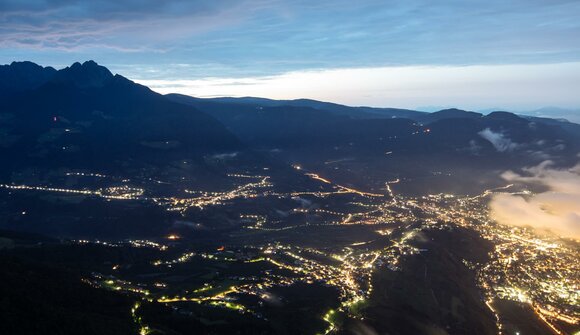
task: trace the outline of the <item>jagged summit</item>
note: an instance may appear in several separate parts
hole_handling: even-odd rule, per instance
[[[28,69],[32,70],[39,69],[49,69],[47,70],[57,72],[54,68],[49,66],[45,67],[42,66],[35,63],[31,61],[14,61],[8,65],[1,65],[0,67],[6,68],[11,67],[9,68],[24,70]]]
[[[106,67],[100,65],[93,60],[89,60],[82,63],[76,62],[70,66],[56,71],[53,67],[44,67],[30,61],[15,61],[8,65],[0,65],[0,96],[7,96],[14,93],[22,92],[36,89],[45,84],[50,83],[61,83],[72,84],[80,88],[101,87],[114,76]]]
[[[177,104],[154,92],[119,75],[113,75],[107,68],[92,61],[80,62],[55,72],[44,84],[32,86],[0,99],[0,112],[8,111],[9,122],[0,123],[2,134],[11,134],[10,142],[0,136],[0,145],[14,150],[13,157],[6,152],[4,156],[24,164],[37,164],[28,160],[31,156],[17,154],[24,152],[46,158],[67,156],[63,161],[54,158],[56,163],[79,167],[91,162],[92,166],[99,165],[104,169],[113,169],[130,161],[135,166],[142,166],[165,159],[169,160],[190,158],[200,160],[204,154],[222,150],[236,150],[239,146],[238,140],[215,119],[189,106]],[[35,67],[32,63],[24,66]],[[0,77],[0,82],[6,82]]]
[[[111,79],[113,75],[106,67],[99,65],[94,60],[90,60],[83,63],[76,62],[69,67],[59,70],[52,79],[53,82],[70,82],[81,88],[94,87],[102,87],[107,80]]]
[[[5,96],[14,93],[36,88],[45,83],[57,73],[57,70],[51,67],[43,67],[33,62],[27,61],[15,61],[8,65],[0,65],[0,96]]]

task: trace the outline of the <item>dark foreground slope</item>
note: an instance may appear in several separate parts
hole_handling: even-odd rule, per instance
[[[347,321],[346,333],[356,334],[365,329],[375,329],[387,334],[451,334],[496,334],[495,318],[483,301],[480,291],[475,287],[476,273],[467,267],[466,263],[477,264],[484,263],[492,246],[472,231],[457,228],[449,231],[428,230],[415,244],[423,251],[419,254],[411,256],[402,263],[399,269],[391,270],[384,268],[376,272],[373,281],[373,292],[362,312],[366,321]]]
[[[0,282],[0,333],[13,335],[52,334],[58,335],[87,334],[102,334],[125,335],[138,333],[138,326],[133,322],[130,312],[134,300],[129,297],[115,293],[101,290],[91,287],[81,281],[81,277],[76,273],[22,258],[8,255],[0,251],[0,266],[2,270],[2,278]]]

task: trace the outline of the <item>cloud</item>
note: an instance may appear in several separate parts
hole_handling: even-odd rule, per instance
[[[509,170],[501,175],[507,181],[527,184],[537,186],[544,187],[546,191],[528,196],[524,196],[504,193],[495,195],[490,202],[491,215],[493,219],[502,224],[517,226],[527,226],[542,231],[549,231],[563,237],[580,240],[580,163],[571,169],[555,169],[551,161],[546,161],[537,166],[524,169],[525,176]]]
[[[163,62],[202,64],[214,62],[229,66],[257,71],[267,75],[307,69],[420,65],[441,65],[541,63],[571,62],[580,60],[580,47],[578,43],[580,2],[563,0],[542,1],[516,0],[512,1],[492,0],[483,2],[446,0],[434,2],[429,0],[402,1],[366,0],[362,1],[334,0],[309,1],[303,0],[178,0],[172,1],[138,0],[105,0],[93,1],[71,0],[2,0],[0,4],[0,46],[8,51],[0,52],[0,57],[13,54],[13,49],[44,52],[44,59],[69,64],[72,57],[68,52],[99,51],[110,54],[110,59],[120,60],[119,55],[138,53],[121,59],[126,64],[142,61],[157,65],[162,60],[151,51],[163,51]]]
[[[212,159],[221,160],[225,160],[232,159],[237,157],[239,153],[237,152],[233,152],[231,153],[226,153],[216,154],[211,156]]]
[[[510,140],[505,134],[497,132],[492,131],[490,128],[486,128],[478,133],[480,136],[490,142],[495,148],[499,152],[512,152],[520,146],[518,144]]]
[[[309,200],[298,196],[294,196],[296,197],[292,197],[292,200],[297,201],[300,205],[303,208],[307,208],[311,207],[312,203],[313,202]]]
[[[154,1],[150,0],[138,1],[117,0],[87,1],[70,0],[50,1],[8,1],[0,3],[0,33],[2,37],[0,45],[5,48],[51,49],[73,51],[104,48],[125,52],[149,52],[157,50],[170,50],[164,41],[174,41],[193,35],[205,33],[222,27],[233,26],[266,1],[251,1],[255,6],[248,6],[249,0],[244,1],[226,0],[218,2],[206,0],[186,1]]]

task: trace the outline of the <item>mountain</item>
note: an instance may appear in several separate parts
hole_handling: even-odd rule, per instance
[[[0,97],[9,96],[16,93],[33,89],[38,87],[45,83],[55,75],[57,71],[51,67],[43,67],[32,62],[25,61],[23,62],[13,62],[9,65],[0,65]]]
[[[26,78],[30,72],[20,73],[18,69],[39,71],[42,75],[25,82],[21,81],[0,100],[0,207],[1,227],[60,236],[90,236],[97,237],[142,236],[156,234],[168,227],[175,218],[160,207],[148,202],[110,202],[108,197],[123,194],[147,192],[146,196],[176,194],[186,188],[220,189],[232,186],[232,180],[227,174],[231,165],[241,168],[256,165],[260,158],[248,151],[242,143],[215,118],[192,107],[170,101],[165,97],[110,71],[94,62],[87,61],[56,71],[28,64],[24,67],[11,65],[10,75],[16,78]],[[58,193],[12,193],[9,188],[13,185],[58,189]],[[91,195],[78,195],[89,190]]]
[[[279,167],[298,163],[308,165],[344,184],[361,185],[372,191],[383,190],[385,180],[407,177],[407,186],[427,187],[423,179],[442,174],[464,179],[476,175],[482,178],[497,178],[496,171],[534,165],[549,159],[561,164],[571,163],[580,147],[577,125],[558,120],[523,117],[507,112],[494,112],[487,115],[456,109],[447,109],[432,113],[386,108],[352,107],[305,99],[280,101],[257,98],[226,98],[202,99],[179,95],[163,96],[110,71],[92,61],[72,65],[47,76],[52,70],[29,64],[25,66],[44,74],[27,85],[17,85],[18,90],[0,101],[0,154],[7,159],[0,169],[0,182],[7,184],[56,184],[55,172],[90,171],[122,177],[137,176],[142,179],[164,181],[153,185],[155,190],[208,187],[213,189],[231,187],[232,181],[227,177],[231,172],[252,171],[259,175],[265,166],[272,167],[274,162]],[[142,221],[162,221],[164,214],[156,209],[130,214]],[[453,183],[443,179],[438,187],[478,187],[484,183]],[[281,168],[269,172],[287,179],[288,186],[295,182],[292,172]],[[119,213],[119,218],[125,218],[124,208],[108,208]],[[11,74],[23,77],[15,69]],[[133,228],[139,225],[136,219]]]
[[[83,63],[76,62],[71,66],[56,72],[50,79],[51,82],[58,83],[71,83],[80,88],[91,88],[102,87],[114,76],[106,67],[100,66],[94,61],[90,60]]]
[[[252,103],[235,104],[222,101],[230,101],[230,99],[209,100],[192,98],[169,96],[172,100],[193,106],[213,116],[224,124],[235,134],[245,142],[255,147],[282,148],[316,148],[334,146],[344,146],[353,141],[364,143],[383,136],[401,136],[416,130],[412,120],[403,118],[394,119],[388,118],[380,118],[371,119],[367,117],[355,118],[329,110],[324,110],[305,106],[285,105],[268,100],[267,104],[256,105]],[[369,148],[373,147],[373,143],[369,143]]]
[[[456,109],[447,109],[432,113],[390,108],[353,107],[307,99],[289,100],[275,100],[251,97],[202,99],[173,94],[162,96],[119,75],[115,75],[92,60],[57,71],[28,62],[14,63],[2,67],[1,82],[7,87],[0,105],[1,153],[10,158],[0,170],[4,180],[12,180],[13,172],[31,168],[48,170],[56,168],[79,169],[95,168],[122,173],[141,171],[151,174],[165,173],[179,161],[188,161],[202,174],[216,168],[207,166],[207,157],[216,154],[238,152],[246,147],[263,151],[281,150],[286,153],[279,158],[287,161],[309,155],[341,160],[345,156],[372,159],[389,151],[422,159],[426,156],[444,154],[460,157],[479,157],[500,156],[508,160],[534,152],[551,151],[540,156],[561,156],[551,148],[560,147],[555,143],[565,143],[565,152],[576,149],[575,127],[560,120],[523,118],[507,112],[495,112],[487,115]],[[512,144],[510,152],[497,150],[496,138]],[[12,86],[10,78],[16,78]]]
[[[479,113],[462,110],[454,108],[449,109],[445,109],[431,113],[422,115],[414,119],[420,122],[427,123],[445,119],[461,118],[462,119],[480,119],[483,115]]]
[[[418,118],[427,114],[423,112],[413,110],[393,108],[353,107],[339,104],[308,99],[282,100],[276,100],[263,98],[249,97],[234,98],[230,97],[202,99],[178,94],[168,94],[167,96],[174,101],[187,103],[201,108],[210,105],[218,109],[247,107],[256,109],[267,107],[281,107],[286,106],[313,109],[328,112],[334,114],[348,116],[354,118],[407,118],[411,119]]]
[[[491,153],[496,152],[492,144],[479,133],[486,129],[521,143],[545,140],[570,142],[573,136],[571,128],[562,128],[565,124],[558,120],[547,119],[543,120],[537,118],[532,120],[507,112],[496,111],[487,115],[453,108],[430,113],[412,113],[386,118],[382,115],[368,113],[358,107],[352,107],[308,100],[273,100],[257,98],[224,98],[202,99],[173,94],[168,96],[171,100],[193,106],[213,116],[224,124],[241,139],[253,146],[309,149],[334,147],[333,152],[341,151],[340,147],[347,147],[355,154],[396,150],[418,154],[427,152],[434,153],[445,151],[460,152],[472,144]],[[352,113],[343,113],[349,107]]]
[[[415,192],[421,192],[434,182],[426,183],[425,179],[443,171],[454,178],[469,179],[476,175],[481,180],[470,185],[443,180],[436,187],[448,188],[453,185],[457,186],[456,192],[465,192],[464,187],[477,187],[498,178],[493,171],[511,169],[521,166],[532,166],[548,159],[564,164],[572,164],[576,153],[580,150],[580,140],[577,129],[572,124],[550,119],[530,119],[506,112],[493,112],[487,115],[458,109],[447,109],[432,113],[409,113],[394,118],[368,113],[361,109],[303,100],[279,101],[255,98],[226,98],[202,99],[179,95],[167,95],[171,100],[195,107],[215,117],[240,139],[251,147],[267,152],[282,160],[306,164],[334,179],[354,182],[376,191],[384,187],[384,180],[407,177],[406,187]]]
[[[241,143],[214,118],[189,106],[172,102],[160,95],[119,75],[114,75],[107,69],[91,61],[82,64],[76,63],[49,76],[44,76],[49,70],[27,65],[26,70],[35,69],[44,75],[26,82],[28,86],[18,84],[19,93],[7,96],[0,102],[1,152],[3,156],[9,158],[2,168],[5,176],[15,171],[35,166],[41,168],[100,168],[106,170],[124,169],[128,167],[143,168],[151,164],[154,168],[173,161],[188,159],[199,162],[207,154],[224,151],[233,151],[241,148]],[[19,74],[17,67],[9,72],[20,79],[26,77],[26,73]]]

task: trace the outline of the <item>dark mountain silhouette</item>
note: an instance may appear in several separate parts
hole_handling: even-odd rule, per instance
[[[479,113],[462,110],[454,108],[450,109],[446,109],[424,115],[419,116],[416,120],[424,123],[428,123],[433,122],[439,120],[456,118],[467,119],[480,119],[483,115]]]
[[[1,152],[7,163],[1,168],[6,174],[32,166],[47,168],[63,167],[72,168],[97,168],[107,170],[134,167],[159,166],[175,160],[202,161],[204,155],[216,152],[237,150],[241,147],[239,141],[214,118],[189,106],[173,102],[158,94],[119,75],[114,75],[107,69],[90,60],[82,64],[78,63],[56,72],[51,76],[28,80],[28,89],[8,96],[0,102]],[[13,70],[12,74],[18,77],[26,77]],[[26,68],[40,69],[27,64]],[[17,87],[22,90],[24,84]]]
[[[99,65],[91,60],[83,63],[76,62],[71,66],[57,72],[50,79],[51,82],[60,83],[71,83],[80,88],[103,87],[114,75],[105,67]]]
[[[206,108],[210,108],[213,110],[219,110],[235,108],[251,108],[255,109],[267,107],[281,107],[285,106],[306,108],[319,110],[329,112],[333,114],[348,116],[354,118],[405,118],[414,119],[428,114],[428,113],[405,109],[391,108],[357,107],[346,106],[334,103],[318,101],[309,99],[283,100],[276,100],[252,97],[233,98],[229,97],[220,98],[200,99],[178,94],[168,94],[167,96],[174,101],[186,103],[196,106],[201,109]]]
[[[378,190],[393,176],[428,175],[435,171],[464,169],[466,175],[533,165],[547,159],[570,164],[580,150],[578,125],[558,120],[524,117],[505,112],[495,112],[487,115],[456,109],[449,109],[429,114],[415,111],[346,106],[304,99],[280,101],[256,98],[230,98],[202,99],[179,95],[162,96],[91,61],[82,64],[76,63],[49,76],[26,81],[35,85],[18,85],[19,91],[0,100],[0,153],[5,160],[0,169],[0,178],[7,183],[24,180],[42,181],[56,169],[80,169],[111,173],[122,176],[137,175],[183,183],[184,179],[216,187],[227,173],[228,164],[234,164],[239,171],[242,167],[260,168],[264,162],[301,162],[306,163],[337,178],[354,178],[355,182],[366,183],[379,181],[368,188]],[[26,68],[33,68],[46,74],[48,69],[27,64]],[[223,157],[235,157],[236,162],[223,163]],[[324,162],[350,162],[342,167]],[[149,218],[162,222],[156,215],[150,214]]]
[[[430,114],[424,113],[395,118],[378,116],[355,109],[356,116],[334,111],[302,106],[275,105],[274,101],[251,98],[241,98],[245,103],[237,103],[238,98],[202,99],[183,96],[169,95],[172,100],[191,105],[213,116],[224,124],[245,143],[254,148],[273,153],[277,157],[287,161],[306,164],[338,181],[354,182],[378,192],[385,186],[382,181],[402,177],[407,177],[405,185],[414,192],[421,192],[436,184],[425,179],[448,170],[447,175],[461,179],[478,180],[468,184],[443,180],[431,190],[436,192],[438,187],[458,186],[453,192],[465,192],[467,187],[488,184],[497,178],[496,171],[536,165],[548,158],[560,164],[575,164],[575,154],[580,150],[580,141],[576,127],[572,124],[554,120],[529,119],[510,113],[498,112],[485,116],[481,114],[457,109],[444,110]]]
[[[181,95],[167,95],[170,99],[199,108],[218,119],[244,141],[257,146],[306,147],[337,148],[348,144],[349,151],[357,152],[381,152],[385,150],[395,150],[413,153],[461,152],[465,154],[466,147],[478,148],[480,155],[483,150],[491,154],[497,153],[492,144],[479,133],[487,128],[512,140],[533,146],[534,141],[562,141],[575,146],[571,127],[567,127],[560,121],[534,119],[532,128],[530,120],[508,112],[493,112],[486,116],[482,114],[458,109],[447,109],[432,113],[405,111],[406,118],[399,114],[396,118],[379,116],[365,112],[364,107],[350,107],[309,100],[283,100],[279,101],[257,98],[225,98],[203,99],[189,97]],[[348,109],[351,113],[343,113]]]
[[[558,120],[520,117],[512,113],[496,112],[487,115],[456,109],[448,109],[433,113],[387,108],[353,107],[306,99],[280,101],[253,97],[201,99],[180,95],[162,96],[119,75],[115,75],[92,60],[57,71],[27,62],[3,66],[3,75],[19,78],[1,102],[1,152],[7,159],[1,170],[7,181],[12,173],[30,167],[53,169],[57,167],[74,168],[90,168],[128,172],[143,169],[160,171],[171,162],[187,160],[205,166],[205,157],[214,153],[239,151],[243,147],[238,138],[249,147],[261,150],[283,150],[292,157],[301,157],[305,154],[337,159],[346,155],[368,159],[389,152],[413,156],[447,154],[457,157],[480,157],[484,159],[500,156],[492,162],[505,165],[515,160],[532,164],[530,157],[563,156],[578,148],[578,136],[574,125]],[[501,138],[511,150],[498,150],[495,138]]]
[[[51,67],[43,67],[32,62],[26,61],[22,62],[13,62],[9,65],[0,65],[0,97],[8,96],[12,94],[37,88],[48,81],[56,74],[57,70]]]

